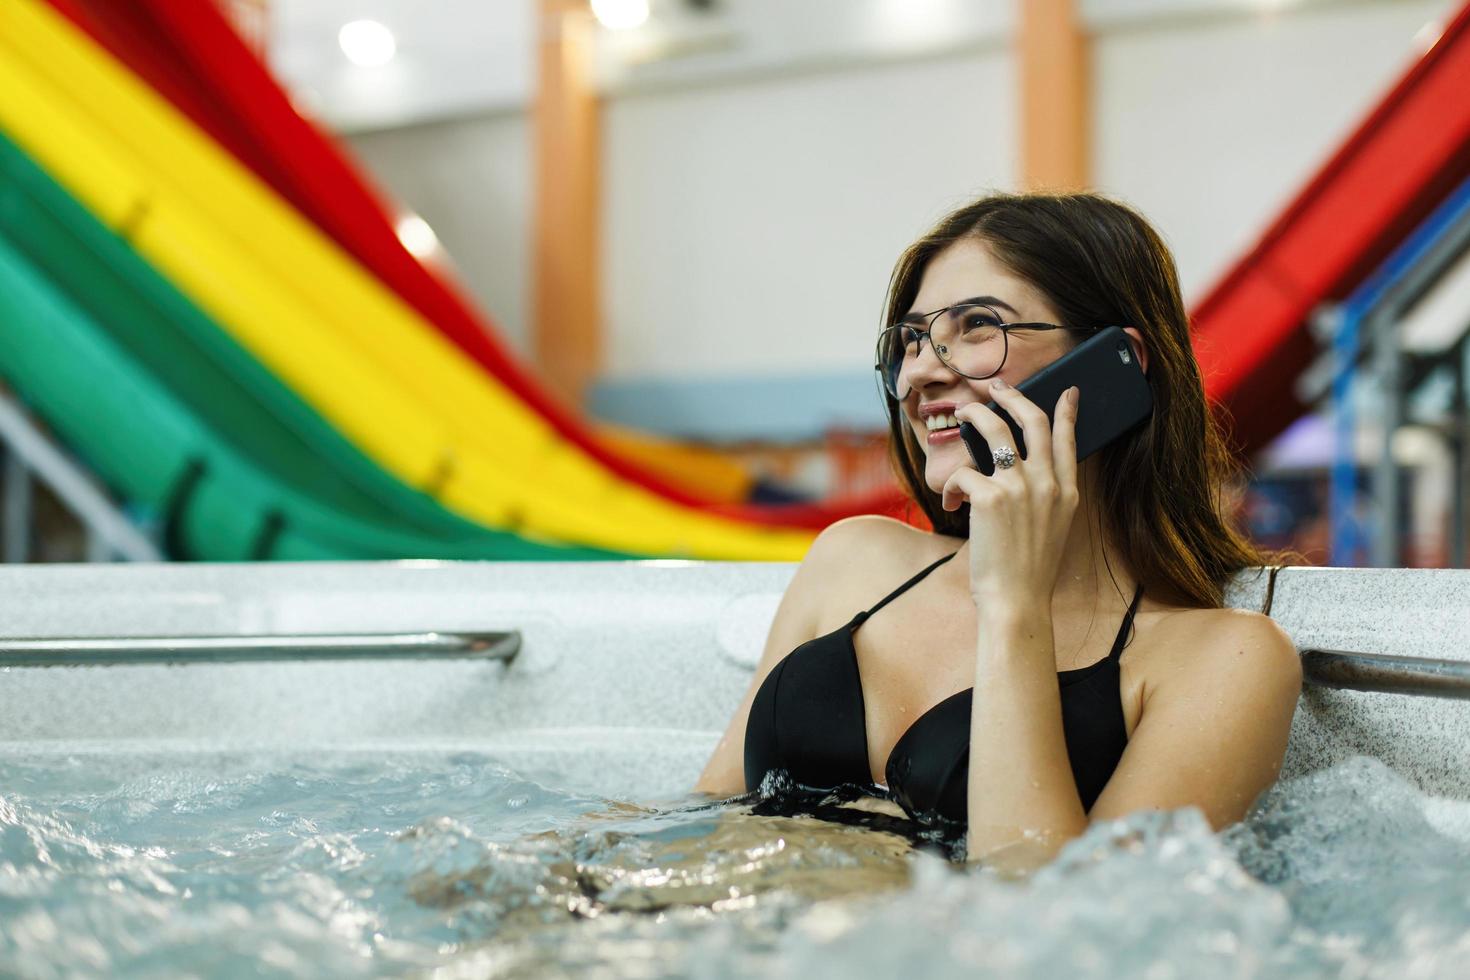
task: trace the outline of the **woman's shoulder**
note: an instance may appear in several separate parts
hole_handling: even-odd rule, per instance
[[[889,517],[877,515],[860,515],[838,521],[824,529],[813,542],[806,561],[839,568],[874,567],[867,562],[880,561],[881,567],[901,568],[914,562],[927,563],[951,553],[961,545],[961,541],[920,529]]]
[[[864,515],[841,520],[825,528],[814,541],[791,584],[792,600],[808,607],[816,620],[825,623],[845,621],[855,609],[867,606],[927,564],[955,551],[963,542],[925,531],[884,516]]]
[[[1235,637],[1265,634],[1286,635],[1276,621],[1258,611],[1228,606],[1212,607],[1160,604],[1156,611],[1159,622],[1169,636],[1203,635]]]
[[[1169,609],[1160,617],[1153,644],[1157,659],[1168,667],[1167,675],[1214,677],[1222,668],[1237,667],[1283,675],[1300,674],[1300,660],[1291,636],[1272,618],[1256,611],[1230,607],[1194,608]]]

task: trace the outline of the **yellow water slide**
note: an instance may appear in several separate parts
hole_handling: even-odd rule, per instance
[[[382,467],[472,520],[529,537],[646,554],[704,558],[790,560],[801,557],[812,538],[809,531],[748,525],[680,506],[619,478],[567,442],[407,305],[142,82],[38,0],[0,0],[0,127],[102,221],[121,235],[232,336]]]

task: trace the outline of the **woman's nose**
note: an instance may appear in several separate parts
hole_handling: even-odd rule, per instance
[[[925,337],[921,343],[916,357],[906,362],[904,369],[900,378],[901,387],[910,390],[918,389],[935,380],[946,380],[952,373],[934,350],[932,337]]]

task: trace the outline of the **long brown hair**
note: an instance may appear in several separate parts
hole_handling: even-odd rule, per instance
[[[1225,480],[1238,474],[1217,421],[1208,409],[1172,255],[1156,231],[1133,209],[1097,194],[990,195],[952,212],[902,254],[890,280],[883,324],[893,323],[909,312],[928,264],[935,255],[959,240],[979,240],[1003,266],[1041,290],[1067,326],[1134,326],[1141,332],[1148,352],[1147,378],[1154,401],[1153,415],[1141,426],[1099,452],[1099,484],[1091,489],[1101,528],[1151,595],[1198,607],[1220,607],[1228,578],[1244,568],[1299,560],[1299,555],[1262,551],[1231,525],[1222,497]],[[913,498],[938,533],[968,538],[968,507],[947,513],[924,479],[924,453],[897,400],[886,397],[894,464]]]

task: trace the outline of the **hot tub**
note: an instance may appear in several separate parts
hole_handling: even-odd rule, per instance
[[[405,562],[356,564],[61,566],[0,569],[0,762],[0,973],[30,976],[264,973],[270,975],[729,975],[887,972],[1117,975],[1126,972],[1240,975],[1243,967],[1323,975],[1457,966],[1469,925],[1470,717],[1460,684],[1470,610],[1464,573],[1293,569],[1244,573],[1229,591],[1229,604],[1268,612],[1293,635],[1317,681],[1382,688],[1370,692],[1309,685],[1298,710],[1282,781],[1247,823],[1217,835],[1190,809],[1096,826],[1029,882],[1009,882],[901,848],[885,835],[784,817],[762,820],[687,794],[748,682],[792,565],[663,562],[585,565]]]

